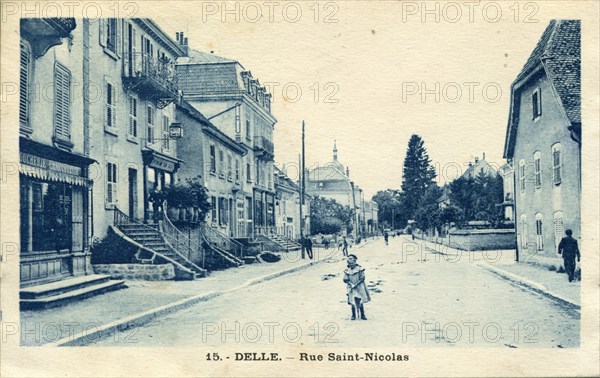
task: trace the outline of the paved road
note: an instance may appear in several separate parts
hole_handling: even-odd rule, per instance
[[[415,251],[415,244],[405,237],[391,238],[387,247],[380,238],[350,252],[359,255],[359,264],[365,267],[372,300],[366,307],[367,321],[351,321],[341,275],[346,263],[338,254],[306,270],[247,288],[188,308],[140,327],[100,340],[95,344],[106,346],[222,346],[227,345],[284,347],[400,347],[498,347],[502,348],[545,347],[569,348],[579,346],[579,312],[557,304],[551,300],[515,286],[480,268],[466,258],[450,261],[430,250]]]

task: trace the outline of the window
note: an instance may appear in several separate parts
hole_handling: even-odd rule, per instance
[[[99,23],[100,29],[99,39],[100,45],[104,47],[104,51],[106,52],[114,58],[115,58],[118,53],[120,45],[119,30],[119,20],[116,18],[110,18],[106,19],[101,19]]]
[[[117,171],[117,165],[111,162],[107,162],[106,169],[107,184],[106,191],[106,205],[115,205],[117,202],[117,186],[118,182]]]
[[[233,163],[231,154],[228,154],[227,159],[227,178],[230,182],[233,178]]]
[[[249,140],[251,140],[251,124],[249,119],[246,119],[246,138]],[[248,113],[247,116],[249,116]]]
[[[562,162],[561,145],[559,143],[552,145],[553,177],[553,181],[555,185],[560,185],[562,180]]]
[[[148,104],[147,107],[146,115],[147,131],[147,140],[150,144],[154,143],[154,134],[155,114],[155,110],[152,106]]]
[[[563,215],[562,211],[556,211],[553,215],[554,226],[555,248],[557,250],[558,250],[558,246],[561,240],[564,235],[564,231]]]
[[[169,150],[170,148],[169,131],[170,121],[168,116],[164,115],[162,117],[162,146],[164,150]]]
[[[165,187],[170,186],[172,185],[173,179],[173,175],[169,172],[165,172],[164,176],[165,186]]]
[[[225,171],[224,152],[220,148],[219,153],[219,171],[220,177],[224,177]]]
[[[55,136],[59,139],[70,141],[70,109],[71,87],[71,74],[66,68],[56,63],[55,69],[54,86],[54,122]]]
[[[526,169],[525,162],[523,159],[519,161],[519,176],[520,190],[523,191],[525,190],[525,179]]]
[[[249,184],[252,180],[252,173],[251,164],[248,162],[246,165],[246,179]]]
[[[228,221],[228,205],[227,200],[226,198],[220,197],[218,201],[219,213],[219,225],[227,225]]]
[[[535,185],[536,189],[541,187],[541,155],[539,151],[536,151],[533,156],[534,161],[535,177]]]
[[[239,182],[240,178],[240,163],[239,159],[236,159],[235,162],[235,178],[236,182]]]
[[[536,234],[536,243],[537,251],[543,251],[543,218],[541,213],[537,213],[535,216]]]
[[[210,145],[210,173],[215,174],[216,172],[216,154],[215,145]]]
[[[110,82],[106,80],[105,87],[106,91],[105,102],[105,127],[111,129],[116,129],[117,126],[116,121],[116,89],[114,85]]]
[[[114,52],[116,52],[117,48],[117,19],[115,18],[111,18],[107,20],[107,48]]]
[[[29,96],[31,77],[32,54],[30,46],[25,42],[21,40],[20,49],[20,78],[19,119],[20,127],[29,128]]]
[[[256,174],[255,178],[256,184],[260,185],[261,184],[261,180],[260,167],[258,163],[256,166]]]
[[[216,223],[217,221],[217,200],[215,196],[211,196],[211,219],[212,223]]]
[[[526,213],[521,215],[519,231],[520,236],[521,246],[523,249],[527,249],[528,235],[528,229],[527,224]]]
[[[538,87],[532,94],[532,105],[533,119],[535,119],[541,116],[542,112],[541,93],[540,89]]]
[[[137,123],[138,105],[138,101],[136,97],[131,96],[128,98],[129,114],[129,127],[128,134],[132,137],[137,138],[138,128]]]

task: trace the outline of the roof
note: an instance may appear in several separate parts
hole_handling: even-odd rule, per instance
[[[557,94],[567,117],[572,126],[581,125],[581,41],[580,20],[551,20],[521,71],[511,85],[511,108],[507,130],[504,157],[511,157],[516,135],[517,126],[519,122],[518,115],[518,102],[520,98],[518,91],[521,85],[529,79],[531,74],[540,69],[544,71]]]
[[[190,49],[187,57],[183,57],[178,60],[178,64],[194,64],[217,63],[240,63],[236,61],[231,59],[218,56],[211,53],[202,52],[197,50]]]
[[[176,110],[185,112],[192,118],[200,122],[202,126],[202,130],[230,148],[235,152],[245,155],[247,151],[243,145],[237,142],[215,126],[199,111],[187,101],[183,99],[176,104]]]
[[[313,181],[321,181],[342,180],[349,181],[346,175],[339,168],[336,164],[329,163],[324,166],[321,166],[309,171],[308,176],[308,180]]]

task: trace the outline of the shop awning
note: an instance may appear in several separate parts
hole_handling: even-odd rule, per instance
[[[19,155],[20,161],[20,173],[26,176],[42,180],[61,182],[79,186],[90,187],[94,182],[87,177],[87,169],[89,165],[95,162],[95,160],[34,141],[21,138]]]

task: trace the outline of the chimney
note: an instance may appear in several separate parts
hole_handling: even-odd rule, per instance
[[[189,55],[188,38],[184,36],[184,32],[176,32],[176,40],[179,46],[184,52],[184,56],[188,56]]]
[[[347,167],[346,170],[346,176],[349,177],[349,167]]]
[[[479,158],[477,157],[474,158],[475,163],[478,163],[479,162]]]
[[[482,160],[485,160],[485,152],[483,152],[482,155]]]

